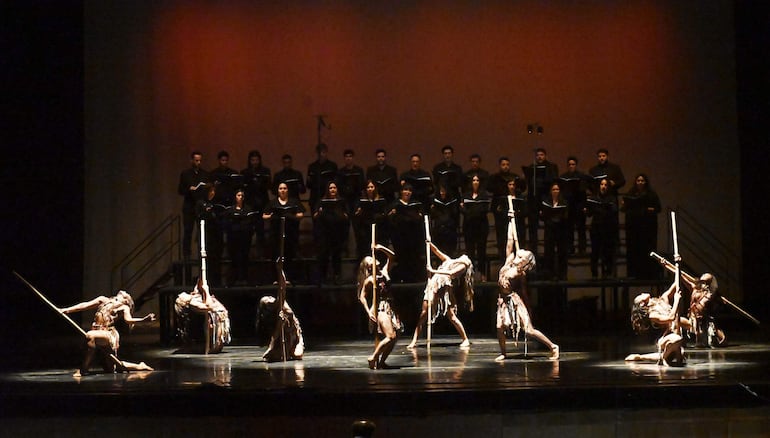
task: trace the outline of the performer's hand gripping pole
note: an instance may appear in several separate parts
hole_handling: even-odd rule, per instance
[[[428,282],[431,276],[430,270],[431,268],[431,251],[430,220],[428,215],[424,215],[424,219],[426,246],[426,267]],[[427,307],[428,307],[427,332],[427,349],[430,351],[432,331],[432,304],[434,299],[433,295],[429,293]]]
[[[513,196],[508,195],[507,200],[508,200],[510,223],[513,230],[514,247],[516,251],[520,250],[520,246],[519,241],[517,229],[515,212],[513,206]]]
[[[88,337],[87,332],[56,306],[52,302],[16,271],[12,271],[15,276],[21,281],[41,299],[61,316],[86,338]],[[120,367],[125,368],[124,364],[112,352],[108,355],[114,363]]]

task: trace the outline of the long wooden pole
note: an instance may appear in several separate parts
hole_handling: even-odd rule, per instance
[[[20,280],[40,298],[68,322],[85,337],[88,337],[87,332],[56,306],[44,295],[23,277],[14,270],[13,274]],[[124,364],[112,353],[108,354],[115,364],[125,368]]]
[[[371,247],[372,269],[372,312],[375,316],[375,319],[378,319],[377,283],[377,272],[376,249],[375,250],[376,242],[376,223],[371,223]],[[378,323],[375,321],[374,334],[374,339],[375,347],[379,344],[378,330]]]
[[[430,259],[431,253],[430,244],[431,246],[430,225],[430,220],[427,214],[424,217],[425,234],[426,242],[426,262],[427,280],[430,281],[431,272],[430,271],[431,264]],[[427,338],[427,348],[430,352],[432,331],[432,304],[434,298],[432,294],[429,294],[428,301]]]
[[[672,230],[673,244],[675,267],[675,293],[681,293],[680,285],[681,277],[680,263],[679,260],[681,259],[679,251],[676,218],[676,213],[671,210],[671,218]],[[678,334],[680,333],[679,318],[679,312],[676,308],[675,318],[672,324],[672,331]],[[678,303],[678,299],[674,301]]]

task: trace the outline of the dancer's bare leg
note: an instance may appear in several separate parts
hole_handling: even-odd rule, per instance
[[[470,343],[467,335],[463,325],[459,318],[457,316],[454,308],[450,307],[447,312],[450,321],[456,329],[462,340],[460,347],[462,348],[469,347]]]
[[[555,360],[559,359],[559,346],[554,343],[541,332],[538,330],[530,326],[526,331],[529,336],[533,337],[545,345],[551,350],[551,354],[548,359]]]
[[[506,328],[502,327],[497,329],[497,335],[501,354],[494,360],[500,362],[506,360],[506,342],[505,329]]]
[[[379,358],[376,365],[377,369],[384,369],[388,367],[385,362],[395,345],[397,337],[397,333],[393,327],[391,318],[391,316],[384,312],[379,313],[379,322],[385,337],[378,345],[375,351],[376,356],[379,349]]]
[[[416,325],[414,333],[413,338],[410,344],[408,344],[406,348],[411,350],[415,348],[417,343],[418,338],[422,328],[422,325],[427,322],[427,317],[428,303],[426,299],[422,303],[422,308],[417,325]]]

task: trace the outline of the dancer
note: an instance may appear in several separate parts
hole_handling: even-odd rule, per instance
[[[276,268],[278,276],[278,297],[266,296],[260,300],[257,316],[256,327],[259,336],[260,327],[274,327],[268,348],[262,356],[265,361],[270,362],[302,359],[304,352],[304,340],[301,327],[298,319],[286,300],[287,281],[284,270],[284,251],[285,227],[286,219],[281,220],[281,236],[279,246],[280,254],[276,262]]]
[[[101,296],[66,308],[58,309],[61,313],[66,314],[88,310],[96,309],[91,329],[86,334],[87,350],[80,369],[73,374],[74,378],[89,374],[90,365],[97,351],[102,354],[104,372],[129,371],[149,371],[154,370],[144,362],[136,363],[119,360],[117,356],[119,345],[119,334],[115,324],[122,318],[124,322],[131,326],[135,323],[155,320],[155,316],[152,312],[141,318],[136,318],[132,316],[134,305],[132,297],[125,291],[120,290],[114,297]]]
[[[398,335],[404,331],[404,327],[392,306],[392,297],[390,291],[390,278],[388,270],[394,254],[389,248],[376,243],[372,248],[373,255],[377,251],[384,253],[387,259],[384,265],[378,270],[374,269],[380,265],[373,256],[367,256],[359,263],[358,277],[359,299],[370,321],[370,329],[374,330],[375,324],[377,332],[385,337],[378,342],[372,354],[367,358],[370,369],[385,369],[389,368],[385,361],[395,346]],[[373,298],[372,305],[368,304],[367,299],[370,294]],[[376,294],[376,303],[373,299]]]
[[[208,288],[203,283],[200,277],[192,292],[183,292],[178,295],[175,301],[175,310],[178,320],[177,330],[180,337],[186,345],[191,341],[191,329],[192,313],[203,314],[211,337],[204,342],[209,343],[207,353],[220,353],[224,345],[228,345],[231,340],[230,323],[228,311],[222,303],[213,295],[208,292]]]
[[[511,220],[508,227],[508,237],[506,247],[506,259],[504,265],[500,267],[498,282],[500,288],[498,303],[496,323],[498,339],[501,353],[495,360],[499,362],[506,360],[506,330],[511,333],[514,340],[518,339],[519,330],[523,329],[526,335],[533,337],[548,347],[551,351],[550,360],[559,360],[559,346],[553,342],[541,332],[532,326],[529,312],[521,294],[526,294],[527,273],[534,268],[536,263],[534,255],[531,251],[520,249],[515,251],[515,221]]]
[[[304,340],[302,330],[298,319],[287,301],[283,301],[282,310],[279,311],[279,300],[271,296],[265,296],[260,299],[256,324],[257,334],[265,328],[275,327],[267,349],[261,357],[267,362],[273,362],[285,360],[301,360],[304,353]],[[279,284],[282,289],[279,293],[285,293],[286,283],[285,276],[282,271],[279,275]]]
[[[688,313],[688,319],[695,335],[696,346],[722,347],[727,346],[727,340],[724,331],[718,327],[715,315],[721,304],[727,304],[739,311],[743,315],[748,317],[758,324],[759,322],[744,311],[728,301],[717,292],[718,287],[717,278],[713,274],[706,272],[698,278],[681,270],[681,278],[691,291]],[[676,272],[675,265],[656,253],[651,251],[650,256],[658,260],[663,267],[672,272]]]
[[[415,348],[422,326],[427,320],[429,303],[431,303],[431,323],[435,322],[439,314],[446,315],[457,331],[462,340],[460,347],[465,349],[471,345],[463,325],[457,315],[458,310],[457,287],[460,287],[465,302],[471,312],[473,311],[473,265],[469,257],[464,254],[456,258],[452,258],[440,251],[429,239],[426,243],[432,252],[442,261],[437,270],[432,268],[428,259],[428,268],[430,277],[427,282],[424,293],[422,308],[411,343],[406,348],[411,350]],[[455,280],[459,280],[459,284],[455,284]]]
[[[639,361],[656,363],[667,366],[683,366],[685,360],[683,347],[685,339],[672,327],[677,323],[688,330],[692,328],[688,319],[679,316],[678,309],[681,297],[681,290],[677,290],[677,284],[675,281],[669,289],[659,297],[653,297],[648,293],[641,293],[635,297],[631,315],[631,323],[635,332],[641,333],[653,328],[662,329],[662,334],[656,343],[658,348],[657,353],[637,354],[629,354],[624,361]]]

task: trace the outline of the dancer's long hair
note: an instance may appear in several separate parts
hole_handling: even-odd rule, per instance
[[[638,334],[645,332],[651,328],[651,322],[649,316],[649,303],[640,302],[633,304],[631,312],[631,324],[634,331]]]

